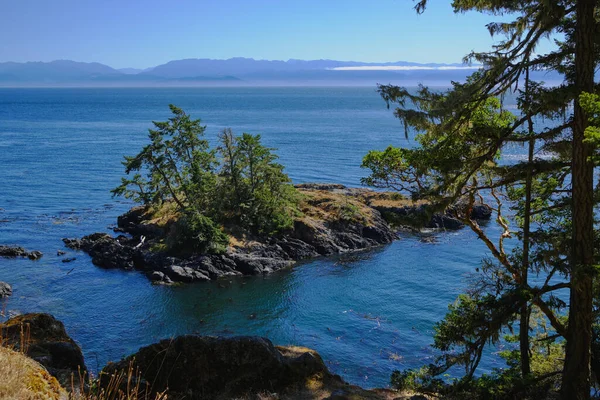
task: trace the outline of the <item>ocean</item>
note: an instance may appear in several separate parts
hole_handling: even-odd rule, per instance
[[[367,387],[387,387],[392,370],[421,366],[430,362],[435,354],[431,349],[433,325],[445,315],[448,306],[465,287],[467,279],[487,253],[484,247],[468,229],[450,232],[428,232],[424,235],[402,234],[398,241],[369,252],[314,260],[274,274],[175,287],[154,286],[140,273],[95,268],[87,255],[64,248],[61,238],[111,231],[117,217],[133,205],[126,200],[112,197],[109,190],[117,186],[123,173],[122,156],[136,154],[146,141],[151,122],[168,119],[170,102],[207,125],[206,136],[213,144],[220,129],[230,127],[237,133],[261,134],[264,145],[279,149],[275,151],[294,182],[334,182],[357,188],[367,172],[359,167],[363,156],[371,149],[383,149],[389,145],[414,146],[414,140],[405,138],[403,128],[373,87],[266,88],[0,89],[0,244],[13,244],[45,253],[41,260],[0,259],[0,280],[11,284],[15,293],[0,305],[6,318],[17,313],[48,312],[63,321],[69,334],[81,345],[89,368],[97,371],[110,360],[114,361],[160,339],[191,333],[206,335],[262,335],[276,343],[312,347],[322,355],[329,368],[349,382]],[[498,358],[489,354],[484,361],[484,370],[503,365]],[[62,263],[63,257],[77,257],[74,262]],[[68,251],[65,256],[57,256],[57,250]]]

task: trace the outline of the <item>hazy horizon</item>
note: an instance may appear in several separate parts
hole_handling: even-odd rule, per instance
[[[369,4],[356,0],[307,1],[300,3],[282,3],[269,0],[219,2],[183,0],[174,5],[155,0],[136,0],[125,3],[109,0],[99,3],[62,0],[51,2],[24,0],[0,4],[3,23],[0,27],[0,36],[20,39],[5,41],[0,52],[0,62],[48,61],[65,59],[86,62],[100,62],[118,69],[125,68],[142,69],[177,59],[197,58],[226,59],[233,57],[248,57],[267,60],[305,59],[310,60],[329,59],[384,63],[396,60],[408,60],[420,63],[459,63],[468,52],[488,49],[494,41],[485,27],[491,21],[505,21],[511,16],[489,16],[478,13],[455,14],[450,3],[430,2],[426,13],[417,16],[412,1],[383,0]],[[537,51],[543,53],[553,46],[551,39]]]

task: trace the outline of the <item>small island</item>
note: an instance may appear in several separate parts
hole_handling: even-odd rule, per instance
[[[66,247],[87,252],[98,267],[144,271],[152,282],[159,284],[207,281],[229,276],[266,274],[290,267],[301,260],[365,250],[389,243],[396,239],[398,229],[437,228],[459,230],[463,225],[457,214],[464,213],[466,205],[454,207],[441,214],[428,202],[411,200],[398,193],[375,191],[363,188],[348,188],[342,185],[317,183],[292,185],[272,149],[262,146],[259,135],[243,134],[240,138],[227,128],[219,136],[219,146],[212,150],[203,136],[205,128],[179,108],[170,105],[173,117],[165,122],[154,122],[156,128],[149,131],[150,144],[134,157],[125,157],[124,165],[128,176],[112,193],[142,203],[118,218],[117,238],[105,233],[95,233],[79,239],[63,239]],[[468,212],[476,219],[488,219],[492,213],[488,206],[473,205]]]

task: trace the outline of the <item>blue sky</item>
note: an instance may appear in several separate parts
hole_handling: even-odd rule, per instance
[[[0,2],[0,61],[49,61],[57,59],[68,59],[87,62],[96,61],[118,68],[128,67],[143,68],[182,58],[213,58],[250,57],[258,59],[330,59],[374,62],[401,61],[459,63],[463,56],[472,50],[486,50],[492,43],[484,24],[499,18],[475,13],[454,15],[449,1],[431,0],[428,10],[422,15],[415,14],[412,0],[213,0],[5,0]]]

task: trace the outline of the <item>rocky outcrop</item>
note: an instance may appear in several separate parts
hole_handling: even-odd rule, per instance
[[[296,219],[292,229],[277,237],[259,238],[235,237],[224,254],[197,254],[193,255],[169,254],[159,250],[170,227],[161,220],[153,219],[144,207],[136,207],[118,218],[118,232],[129,234],[114,237],[105,233],[97,233],[78,239],[63,239],[66,246],[72,249],[86,251],[92,258],[92,262],[99,267],[143,271],[153,283],[170,284],[177,282],[202,282],[227,276],[268,274],[291,266],[300,260],[364,250],[389,243],[397,238],[392,225],[408,225],[412,226],[449,229],[459,229],[464,225],[450,213],[429,215],[427,204],[410,201],[397,194],[377,192],[366,189],[348,188],[338,184],[303,184],[295,186],[303,196],[302,215]],[[478,205],[477,215],[485,217],[484,205]],[[171,222],[175,219],[166,219]]]
[[[388,204],[373,204],[372,206],[379,211],[386,220],[391,224],[395,226],[406,226],[414,228],[427,228],[434,229],[457,230],[463,228],[464,224],[459,217],[468,211],[467,205],[461,202],[451,207],[445,212],[431,212],[429,204],[416,202],[415,204],[402,205]],[[470,215],[470,219],[481,220],[486,220],[490,219],[492,212],[492,208],[485,204],[477,203],[471,208]]]
[[[366,206],[357,199],[342,197],[332,192],[344,187],[340,185],[327,185],[328,191],[317,185],[307,191],[306,209],[304,215],[295,221],[293,229],[280,236],[265,239],[255,238],[251,240],[243,239],[229,246],[224,254],[200,254],[184,256],[157,251],[154,245],[163,238],[167,229],[149,220],[143,208],[137,207],[118,218],[119,231],[129,234],[115,237],[104,233],[97,233],[78,239],[63,239],[66,246],[72,249],[86,251],[92,258],[92,262],[99,267],[144,271],[152,282],[159,284],[170,284],[176,282],[202,282],[227,276],[268,274],[291,266],[299,260],[367,249],[392,242],[397,236],[377,210]]]
[[[268,394],[277,396],[268,398],[350,398],[343,395],[357,396],[354,398],[393,398],[382,394],[399,394],[391,391],[371,392],[345,383],[340,377],[329,372],[319,354],[309,349],[297,347],[276,347],[267,338],[253,337],[238,337],[226,338],[191,336],[180,336],[142,348],[135,354],[117,363],[108,364],[100,373],[100,383],[110,381],[110,376],[125,373],[131,365],[139,370],[142,387],[146,387],[152,399],[156,393],[167,392],[169,398],[204,399],[254,398],[258,394]]]
[[[1,336],[4,345],[23,352],[28,356],[42,365],[65,387],[70,387],[72,374],[76,378],[86,371],[83,355],[81,349],[68,335],[63,324],[52,316],[48,314],[25,314],[12,318],[0,325]]]
[[[12,288],[8,283],[0,281],[0,299],[2,298],[9,297],[11,294],[12,296]]]
[[[16,246],[12,246],[0,245],[0,257],[12,258],[23,257],[28,258],[32,260],[36,260],[42,257],[43,253],[39,251],[28,251],[21,247]]]

